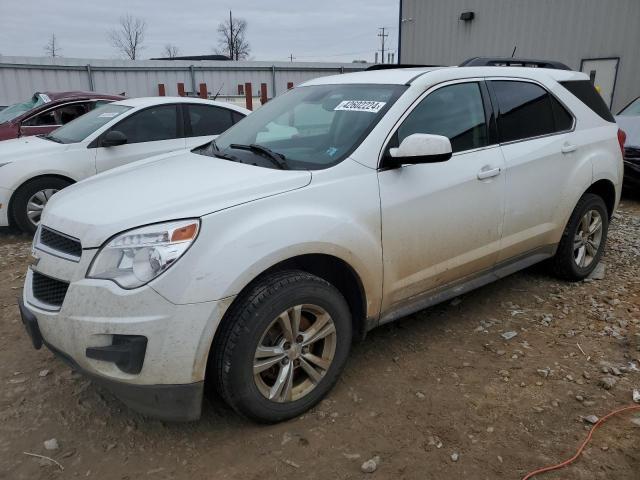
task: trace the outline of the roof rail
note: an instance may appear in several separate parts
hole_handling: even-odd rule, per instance
[[[368,67],[364,70],[367,71],[384,70],[391,69],[401,69],[421,67],[438,67],[442,65],[436,65],[414,64],[375,64]]]
[[[462,62],[458,67],[483,66],[504,66],[521,67],[544,68],[564,70],[573,70],[566,65],[560,62],[555,61],[517,58],[505,57],[473,57]]]

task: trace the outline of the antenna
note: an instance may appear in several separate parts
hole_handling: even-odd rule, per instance
[[[213,98],[214,102],[216,100],[220,93],[224,85],[224,83],[222,83],[219,89],[216,93],[214,97]]]

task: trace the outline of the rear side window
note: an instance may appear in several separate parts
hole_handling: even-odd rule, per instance
[[[609,122],[616,122],[605,102],[593,85],[590,80],[579,80],[577,81],[568,81],[560,82],[561,85],[568,90],[582,102],[603,119]]]
[[[550,96],[554,118],[555,126],[555,130],[558,132],[570,130],[573,126],[573,117],[566,109],[557,99],[552,96]]]
[[[188,136],[193,137],[218,135],[231,127],[234,123],[231,110],[226,109],[213,106],[201,105],[187,105],[189,119],[191,126],[191,132]]]
[[[233,122],[234,124],[237,123],[245,117],[245,115],[235,111],[231,111]]]
[[[394,139],[390,143],[390,147],[397,146],[407,137],[412,134],[419,133],[442,135],[448,137],[451,143],[453,153],[488,146],[488,138],[484,107],[479,85],[475,82],[455,84],[443,87],[429,94],[409,115],[398,129]]]
[[[562,129],[555,129],[554,108],[550,94],[543,88],[533,83],[514,81],[491,81],[499,107],[498,128],[501,142],[507,142],[551,134]]]

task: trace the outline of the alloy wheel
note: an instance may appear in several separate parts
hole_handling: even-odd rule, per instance
[[[323,308],[316,305],[304,304],[289,308],[272,321],[264,333],[255,352],[253,364],[253,372],[255,384],[262,395],[269,400],[280,403],[296,401],[306,396],[318,385],[332,364],[336,352],[337,335],[335,326],[331,317]]]
[[[574,259],[579,268],[584,268],[589,267],[596,257],[598,253],[602,240],[603,232],[603,224],[601,215],[599,211],[593,209],[587,211],[583,216],[578,226],[574,239]]]

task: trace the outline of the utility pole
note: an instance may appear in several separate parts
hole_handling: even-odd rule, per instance
[[[290,63],[291,61],[292,63],[295,58],[291,52],[290,57]]]
[[[379,29],[380,31],[377,36],[381,38],[381,60],[383,65],[385,61],[385,59],[384,61],[385,55],[385,43],[386,37],[390,36],[389,35],[385,33],[385,27],[380,27]]]
[[[230,49],[230,60],[234,60],[235,45],[234,40],[233,26],[232,17],[232,12],[230,9],[229,16],[229,27]]]

